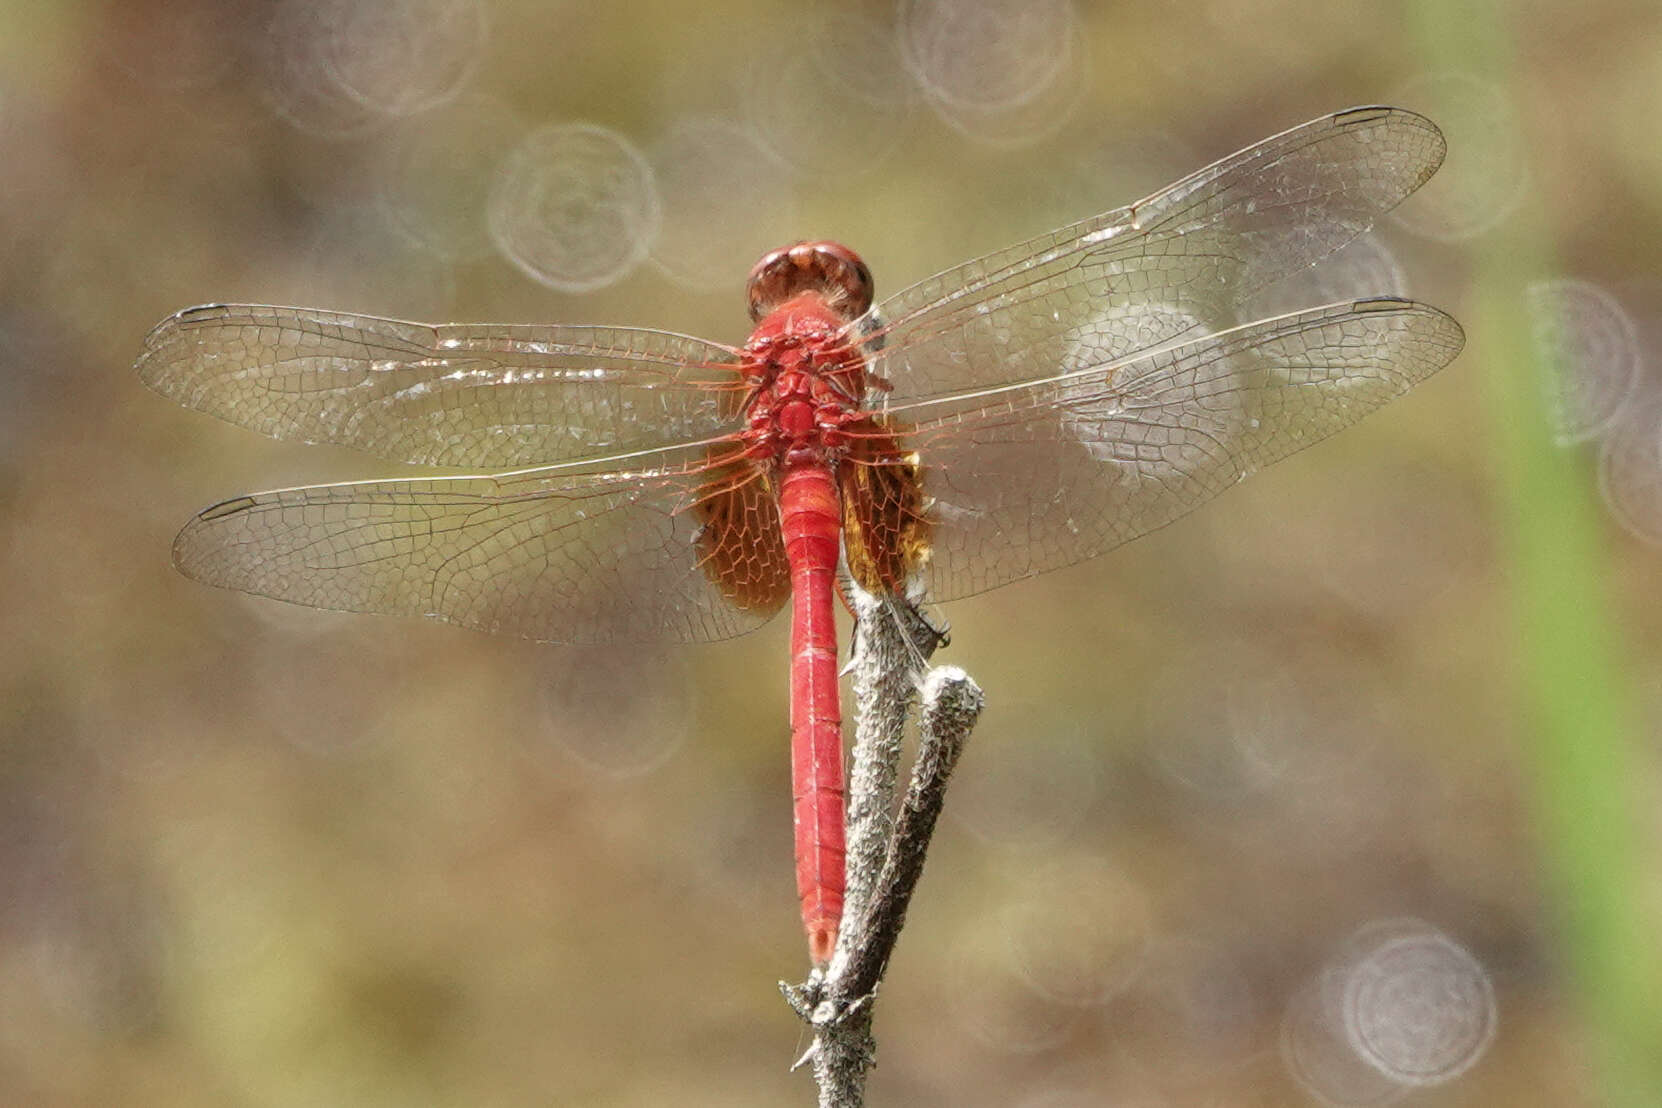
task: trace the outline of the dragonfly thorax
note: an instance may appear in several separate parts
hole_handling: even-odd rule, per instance
[[[839,362],[823,367],[792,364],[784,368],[776,366],[757,384],[752,400],[744,436],[752,456],[784,461],[829,461],[839,455],[846,439],[841,429],[860,414],[849,376],[859,376],[859,365]]]
[[[751,388],[745,437],[750,455],[778,460],[835,460],[845,442],[841,429],[858,417],[867,382],[864,357],[849,341],[845,317],[820,291],[812,289],[801,292],[774,307],[755,329],[745,347],[745,361],[740,370]]]

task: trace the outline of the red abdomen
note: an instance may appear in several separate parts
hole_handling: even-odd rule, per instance
[[[811,955],[817,965],[828,961],[834,948],[843,905],[844,881],[844,789],[835,616],[835,580],[841,529],[840,500],[829,463],[788,464],[783,474],[780,498],[781,520],[792,581],[791,700],[793,807],[798,892]]]

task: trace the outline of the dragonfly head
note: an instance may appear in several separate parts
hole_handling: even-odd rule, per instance
[[[864,313],[871,305],[874,285],[869,269],[856,253],[839,243],[824,240],[800,242],[768,252],[752,267],[747,286],[750,315],[758,323],[782,303],[804,292],[817,291],[824,296],[828,305],[845,319],[852,319]]]

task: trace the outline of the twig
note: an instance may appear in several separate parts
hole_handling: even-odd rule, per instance
[[[850,940],[850,953],[843,973],[832,978],[832,993],[840,990],[854,1001],[875,993],[898,938],[913,891],[922,873],[925,858],[944,800],[946,786],[983,707],[984,699],[981,688],[958,666],[943,666],[930,671],[923,683],[918,757],[873,900]]]
[[[942,634],[911,604],[849,590],[858,623],[853,657],[856,733],[849,787],[848,887],[837,948],[828,969],[800,986],[780,986],[798,1012],[814,1030],[814,1040],[804,1059],[812,1062],[822,1108],[859,1108],[876,1049],[870,1026],[876,995],[901,930],[943,802],[945,787],[982,706],[982,690],[958,667],[940,667],[919,678]],[[920,690],[919,752],[897,819],[890,816],[907,711]]]
[[[844,585],[857,621],[849,665],[853,673],[855,732],[847,794],[848,846],[844,921],[862,920],[876,891],[894,831],[893,801],[906,720],[930,656],[941,640],[941,632],[922,617],[917,607],[870,594],[849,582]],[[859,928],[842,926],[828,976],[840,977]]]

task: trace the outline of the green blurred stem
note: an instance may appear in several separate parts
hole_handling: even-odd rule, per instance
[[[1610,562],[1586,454],[1553,445],[1543,384],[1556,371],[1533,342],[1524,289],[1551,271],[1551,252],[1533,195],[1513,219],[1473,244],[1478,276],[1474,303],[1465,320],[1474,351],[1484,358],[1517,637],[1514,647],[1524,746],[1543,861],[1581,1011],[1592,1037],[1602,1088],[1587,1090],[1590,1104],[1655,1108],[1662,1100],[1662,984],[1649,899],[1641,894],[1650,884],[1638,786],[1645,778],[1630,677],[1609,591]],[[1427,2],[1415,5],[1420,39],[1433,69],[1476,74],[1521,106],[1504,6],[1492,0],[1462,6]],[[1529,134],[1515,138],[1531,150]]]

